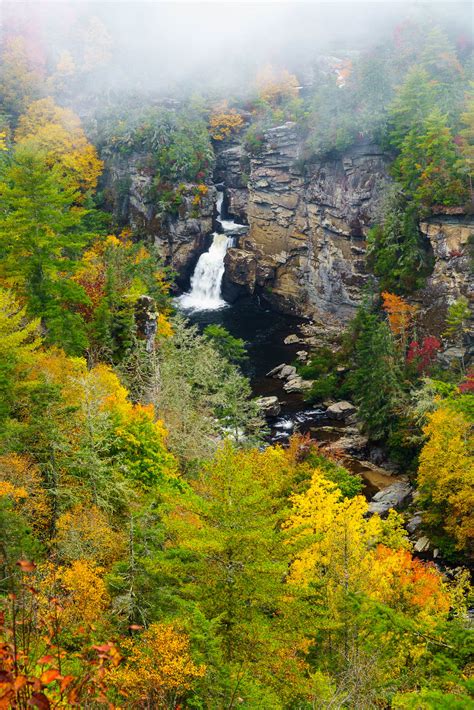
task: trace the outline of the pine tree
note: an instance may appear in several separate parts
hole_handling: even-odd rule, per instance
[[[41,317],[49,330],[48,337],[72,352],[80,352],[86,343],[81,316],[65,307],[85,300],[84,290],[69,278],[74,268],[74,257],[78,255],[88,238],[81,226],[85,211],[74,206],[75,192],[64,187],[60,176],[56,169],[48,169],[42,155],[27,149],[17,149],[10,164],[6,167],[0,182],[0,208],[2,215],[0,226],[0,275],[26,300],[28,312]]]
[[[387,437],[391,430],[396,418],[396,410],[403,392],[401,384],[402,380],[398,354],[388,325],[384,322],[380,321],[376,315],[362,310],[359,322],[359,333],[356,343],[356,368],[353,374],[351,382],[359,408],[359,416],[368,434],[375,439],[383,439]]]
[[[416,169],[421,166],[417,187],[414,192],[414,200],[425,206],[438,205],[459,205],[467,198],[465,187],[457,171],[458,155],[454,141],[447,123],[447,116],[442,114],[437,107],[426,117],[424,131],[418,142],[415,157]]]
[[[424,278],[428,274],[431,267],[430,256],[426,249],[419,231],[417,220],[417,211],[415,206],[406,202],[399,185],[394,185],[387,193],[384,205],[381,223],[370,230],[368,237],[368,263],[373,272],[380,280],[380,286],[382,290],[387,290],[399,294],[409,293],[423,285]]]
[[[286,621],[292,596],[286,597],[284,581],[291,553],[290,546],[285,545],[280,525],[282,518],[282,501],[277,498],[281,483],[277,475],[263,475],[262,469],[268,474],[268,463],[265,452],[243,451],[226,444],[209,464],[205,465],[192,485],[193,492],[170,501],[165,521],[170,542],[162,558],[161,566],[175,582],[179,596],[197,605],[209,621],[215,623],[224,661],[231,670],[232,684],[247,674],[269,686],[284,682],[283,677],[271,678],[280,663],[288,662],[288,671],[296,672],[297,665],[291,652],[293,635],[292,624]]]
[[[407,72],[404,82],[400,88],[396,97],[393,102],[389,113],[390,141],[393,146],[400,148],[408,133],[412,131],[417,135],[421,132],[425,119],[436,103],[436,95],[428,73],[424,68],[415,65]]]
[[[407,193],[412,196],[416,205],[428,209],[434,205],[459,205],[467,198],[467,192],[458,170],[459,158],[455,143],[447,122],[447,117],[436,107],[426,117],[421,125],[411,129],[400,144],[400,153],[392,167],[392,173]]]
[[[461,141],[459,147],[461,155],[461,159],[458,167],[459,171],[467,175],[468,177],[471,196],[471,201],[474,201],[474,194],[472,181],[472,177],[474,173],[474,82],[471,82],[471,91],[466,93],[465,110],[461,115],[461,120],[463,127],[460,133]]]

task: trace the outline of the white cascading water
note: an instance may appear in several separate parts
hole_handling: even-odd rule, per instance
[[[224,231],[223,235],[216,232],[212,234],[213,239],[209,250],[201,255],[196,265],[194,273],[191,279],[191,290],[175,300],[184,310],[216,310],[228,305],[221,295],[221,286],[225,268],[224,260],[227,249],[232,243],[232,238],[226,237],[226,232],[233,231],[238,225],[233,221],[220,219],[223,200],[223,193],[219,191],[216,205],[219,221]]]

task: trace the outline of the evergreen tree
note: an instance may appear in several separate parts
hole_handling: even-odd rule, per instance
[[[368,237],[368,264],[375,276],[379,277],[381,290],[387,290],[400,294],[409,293],[423,285],[424,277],[429,273],[431,266],[430,256],[425,246],[418,228],[416,207],[407,203],[398,184],[386,191],[387,193],[382,210],[381,223],[370,230]]]
[[[355,398],[359,406],[359,416],[363,423],[365,431],[374,439],[383,439],[388,436],[396,419],[396,411],[400,404],[400,398],[403,394],[401,369],[397,352],[389,327],[374,314],[364,309],[360,312],[358,323],[359,332],[356,344],[356,368],[352,376],[352,386]]]
[[[466,190],[458,170],[458,155],[454,141],[447,123],[447,117],[436,107],[427,116],[421,126],[411,129],[400,144],[400,153],[392,167],[392,173],[407,193],[412,196],[416,204],[428,210],[432,205],[459,205],[467,198]]]
[[[436,100],[436,95],[428,73],[424,68],[414,65],[407,73],[405,79],[394,100],[389,111],[390,143],[395,147],[400,148],[408,133],[413,132],[416,136],[422,131],[425,120],[435,104]]]
[[[232,693],[240,678],[252,678],[254,682],[285,693],[284,670],[296,672],[298,663],[291,653],[294,629],[287,619],[295,600],[285,596],[285,577],[292,549],[285,542],[280,526],[282,518],[282,503],[278,498],[281,480],[265,467],[266,453],[239,451],[227,443],[209,464],[203,466],[192,485],[193,491],[169,501],[165,522],[171,544],[164,550],[162,569],[172,573],[179,595],[184,599],[195,604],[211,623],[217,624],[216,632],[220,642],[224,662],[230,670],[232,685],[228,692]],[[291,693],[295,697],[297,690],[296,684]],[[229,697],[221,706],[227,707]],[[270,703],[267,707],[281,707]]]
[[[432,105],[437,107],[449,116],[449,125],[454,128],[458,125],[460,111],[463,99],[463,94],[465,82],[465,76],[463,67],[457,58],[455,48],[444,31],[439,27],[434,27],[426,36],[420,58],[421,64],[428,74],[436,96],[436,102]]]
[[[0,275],[14,286],[26,301],[29,314],[40,316],[49,330],[48,337],[51,341],[60,342],[65,349],[74,352],[80,352],[86,343],[82,318],[70,308],[86,299],[83,289],[69,278],[74,268],[74,260],[88,239],[81,227],[84,211],[74,206],[75,192],[64,188],[57,170],[48,168],[41,154],[25,149],[17,149],[10,164],[4,170],[0,183],[0,208],[2,215],[0,226]]]
[[[454,141],[447,123],[447,117],[436,107],[426,119],[424,131],[418,142],[415,155],[404,155],[402,150],[403,160],[411,163],[415,162],[415,168],[420,171],[414,195],[415,201],[425,206],[438,205],[458,205],[466,199],[466,189],[457,171],[458,155]]]

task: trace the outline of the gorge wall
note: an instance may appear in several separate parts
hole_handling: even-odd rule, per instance
[[[276,308],[290,313],[312,315],[316,312],[332,312],[342,319],[350,318],[361,299],[364,285],[368,277],[365,268],[365,236],[374,219],[376,206],[387,175],[388,159],[376,145],[365,143],[358,144],[341,156],[309,164],[300,160],[301,142],[292,122],[267,131],[262,151],[250,160],[246,217],[250,226],[249,234],[240,240],[239,248],[229,249],[226,259],[226,283],[230,291],[236,286],[248,293],[260,292]],[[232,148],[221,155],[220,160],[228,159],[229,209],[238,216],[244,202],[243,189],[234,181],[237,148]]]
[[[201,253],[207,249],[213,227],[215,213],[216,191],[209,177],[207,181],[207,194],[200,194],[198,203],[195,202],[196,194],[194,185],[184,183],[180,184],[180,195],[179,202],[172,211],[160,209],[159,202],[153,192],[154,173],[148,166],[147,155],[138,152],[126,157],[116,154],[106,160],[102,187],[106,204],[119,224],[128,225],[138,234],[154,242],[163,258],[176,272],[178,283],[185,285],[188,280]]]
[[[376,145],[361,141],[340,155],[309,163],[301,159],[302,146],[294,123],[287,123],[267,132],[261,151],[250,159],[240,145],[228,147],[217,156],[218,176],[226,185],[228,210],[250,225],[248,234],[240,239],[238,247],[227,250],[224,286],[227,298],[233,298],[240,293],[259,293],[277,310],[319,318],[331,313],[342,322],[352,317],[363,296],[365,283],[370,278],[366,268],[366,236],[375,219],[382,191],[390,179],[388,169],[391,158]],[[434,255],[434,267],[424,289],[413,296],[421,310],[421,323],[426,325],[427,332],[439,334],[443,330],[447,306],[462,295],[472,302],[474,291],[472,260],[474,221],[472,215],[440,214],[421,222],[420,231]]]
[[[224,297],[231,301],[245,294],[259,294],[274,308],[283,312],[314,317],[332,314],[341,321],[351,318],[362,298],[369,275],[366,269],[366,235],[375,218],[380,196],[387,181],[390,159],[377,145],[361,141],[342,154],[311,162],[302,160],[302,143],[293,122],[266,131],[260,150],[250,156],[238,138],[216,146],[216,163],[213,176],[206,177],[208,192],[196,203],[192,185],[183,185],[179,204],[172,213],[161,212],[152,191],[153,175],[147,167],[146,155],[114,156],[107,162],[103,187],[110,207],[118,220],[154,241],[163,257],[177,271],[179,284],[185,288],[199,256],[209,245],[209,236],[215,226],[216,183],[224,187],[224,211],[249,227],[247,233],[238,239],[237,246],[229,248],[225,260]],[[429,332],[435,332],[443,325],[447,304],[462,295],[472,297],[473,281],[470,253],[474,223],[473,217],[440,215],[420,223],[420,231],[430,243],[435,258],[433,272],[425,288],[413,298],[422,305]]]

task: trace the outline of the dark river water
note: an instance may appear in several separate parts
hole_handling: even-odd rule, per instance
[[[295,360],[297,351],[303,348],[301,344],[286,345],[283,341],[287,335],[298,332],[298,326],[303,323],[302,319],[274,312],[257,300],[249,297],[238,300],[235,304],[217,310],[185,312],[190,321],[198,326],[201,331],[209,324],[218,324],[223,326],[236,338],[245,340],[248,358],[242,367],[244,373],[250,380],[254,395],[259,396],[277,395],[281,405],[280,416],[267,419],[271,430],[270,442],[285,444],[293,432],[309,433],[312,439],[323,445],[340,437],[340,433],[324,431],[326,426],[336,424],[326,417],[323,409],[305,402],[301,393],[288,393],[284,391],[282,380],[266,377],[266,373],[276,366],[282,363],[292,364]],[[351,459],[344,462],[345,466],[354,473],[362,477],[364,484],[364,494],[370,499],[374,493],[392,483],[397,479],[382,472],[374,472],[361,462]]]
[[[264,396],[276,394],[282,402],[284,412],[293,412],[305,406],[300,395],[291,395],[284,392],[280,381],[265,376],[268,371],[281,363],[291,364],[295,359],[297,350],[302,348],[297,345],[285,345],[283,341],[288,334],[297,332],[297,328],[303,321],[298,318],[276,313],[267,308],[256,300],[249,297],[240,299],[236,303],[218,310],[197,311],[186,314],[190,321],[198,325],[201,330],[209,324],[218,324],[224,326],[234,337],[243,339],[246,344],[248,358],[242,365],[243,372],[250,380],[255,395]]]

